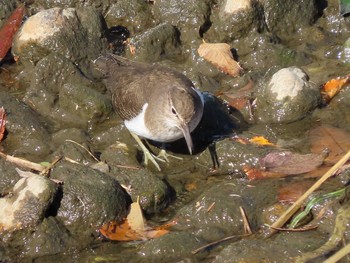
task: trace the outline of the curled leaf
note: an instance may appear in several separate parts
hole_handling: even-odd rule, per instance
[[[21,25],[25,10],[24,6],[22,5],[15,9],[14,11],[8,19],[0,30],[0,61],[4,58],[11,47],[12,45],[13,38],[15,34]]]
[[[249,140],[252,144],[254,144],[262,146],[277,146],[269,141],[269,140],[262,136],[255,136],[253,137]]]
[[[327,102],[329,102],[334,96],[338,94],[341,89],[346,85],[350,83],[350,75],[345,75],[347,76],[340,77],[333,79],[330,80],[324,84],[321,88],[321,92],[323,99]]]
[[[274,173],[282,173],[286,175],[300,174],[309,172],[316,169],[318,167],[323,163],[325,156],[311,153],[307,154],[303,154],[295,153],[288,151],[284,151],[280,152],[272,152],[268,154],[260,160],[261,165],[267,170]]]
[[[107,238],[111,240],[120,241],[128,241],[145,240],[150,239],[157,238],[166,234],[169,232],[168,228],[175,224],[172,222],[166,225],[158,227],[152,228],[148,227],[145,220],[138,200],[131,204],[129,213],[126,219],[121,222],[112,221],[104,225],[100,229],[100,233]]]
[[[330,152],[326,159],[327,163],[333,164],[337,162],[343,155],[345,153],[350,150],[350,140],[349,142],[350,134],[348,131],[338,128],[326,125],[320,125],[310,130],[309,134],[309,138],[311,146],[311,152],[316,153],[320,153],[326,149]]]
[[[242,70],[238,62],[235,61],[232,55],[231,49],[229,45],[225,43],[203,43],[199,46],[198,51],[199,55],[214,65],[219,69],[225,73],[230,75],[234,77],[238,76]]]
[[[1,142],[4,136],[5,132],[6,117],[6,113],[4,108],[2,106],[0,109],[0,142]]]

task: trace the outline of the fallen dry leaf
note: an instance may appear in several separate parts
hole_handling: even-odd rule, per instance
[[[262,136],[255,136],[249,139],[241,137],[235,137],[231,139],[237,142],[245,145],[248,144],[253,144],[259,146],[277,146],[269,141],[269,140]]]
[[[262,136],[255,136],[253,137],[249,140],[250,142],[250,143],[261,146],[277,146],[269,141],[269,140]]]
[[[323,98],[326,102],[328,102],[337,94],[338,94],[341,89],[346,85],[350,83],[350,75],[345,75],[347,76],[340,77],[333,79],[329,80],[329,81],[322,85],[321,89],[321,93]]]
[[[282,152],[275,151],[277,152],[272,152],[268,154],[264,157],[260,159],[260,163],[263,168],[264,166],[267,171],[275,173],[282,173],[286,175],[293,175],[305,173],[309,172],[313,170],[322,165],[325,157],[324,155],[311,153],[307,154],[303,154],[295,153],[288,151],[280,151]]]
[[[251,100],[251,95],[253,91],[254,83],[252,80],[248,80],[250,81],[243,87],[237,90],[232,90],[224,92],[219,92],[215,94],[215,95],[224,99],[230,106],[235,108],[239,110],[241,110],[247,106],[250,106]]]
[[[244,167],[243,170],[249,180],[254,180],[270,178],[277,178],[286,176],[285,174],[281,173],[270,172],[265,170],[254,168],[248,167]]]
[[[230,46],[225,43],[203,43],[199,46],[198,51],[199,55],[214,65],[218,68],[225,73],[230,75],[234,77],[238,76],[242,70],[238,62],[236,62],[233,58]]]
[[[141,232],[145,231],[146,225],[146,221],[145,221],[141,207],[139,203],[139,197],[138,197],[136,202],[133,202],[130,207],[130,211],[127,217],[128,222],[131,228],[136,231],[140,233],[143,233]]]
[[[167,229],[176,223],[171,223],[161,226],[152,228],[148,227],[145,220],[138,199],[137,202],[132,203],[130,207],[130,211],[126,219],[121,222],[112,221],[104,225],[100,229],[100,233],[107,238],[111,240],[120,241],[128,241],[145,240],[150,239],[157,238],[166,234],[170,231]]]
[[[5,132],[6,117],[6,113],[4,108],[2,106],[0,109],[0,142],[1,142],[4,136]]]
[[[0,30],[0,61],[4,58],[11,47],[12,45],[13,38],[15,34],[20,26],[24,15],[25,9],[23,5],[22,5],[15,9],[11,15]]]
[[[104,225],[100,229],[100,233],[107,238],[111,240],[120,241],[130,241],[143,240],[143,235],[132,229],[129,224],[126,218],[124,221],[120,222],[113,221],[108,223]]]
[[[286,184],[278,189],[278,201],[284,203],[293,203],[299,198],[309,189],[313,182],[302,180],[303,181],[298,181]]]
[[[310,150],[313,153],[320,153],[327,149],[329,150],[329,154],[324,161],[332,165],[338,161],[346,152],[350,150],[350,133],[342,129],[330,126],[325,125],[321,125],[314,128],[309,132],[309,138],[311,146]]]

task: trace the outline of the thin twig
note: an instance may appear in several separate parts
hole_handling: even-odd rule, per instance
[[[4,154],[5,153],[0,152],[0,156],[6,160],[7,161],[15,164],[21,167],[34,170],[40,172],[42,172],[45,168],[46,167],[42,165],[37,163],[31,162],[27,160],[20,158]]]
[[[215,241],[203,246],[196,249],[191,252],[192,254],[196,254],[202,250],[207,248],[218,244],[222,242],[230,240],[235,238],[246,237],[252,235],[250,234],[245,234],[243,235],[237,235],[229,236],[219,240]]]
[[[324,263],[335,263],[339,261],[340,259],[349,254],[350,254],[350,244],[347,244],[347,245],[338,251],[333,255],[323,262]]]
[[[275,229],[281,228],[294,214],[308,197],[308,196],[321,186],[323,182],[324,182],[334,174],[339,168],[345,164],[350,157],[350,151],[349,151],[332,167],[314,184],[291,206],[285,211],[275,223],[271,225],[271,229],[270,233],[267,234],[267,238],[274,234],[277,230]]]
[[[292,232],[303,232],[316,229],[317,227],[318,229],[318,225],[309,225],[305,226],[301,228],[276,228],[271,226],[269,227],[279,231]]]
[[[75,143],[73,144],[75,144],[79,146],[88,152],[91,157],[96,161],[99,162],[100,160],[96,157],[94,155],[91,151],[84,146],[72,140],[68,139],[64,141]]]
[[[252,231],[250,226],[249,221],[247,217],[246,213],[243,207],[241,206],[240,205],[240,210],[243,221],[244,227],[244,232],[247,234],[252,234]]]
[[[210,212],[213,208],[215,206],[215,202],[214,202],[208,207],[207,212]]]
[[[58,156],[60,157],[56,157],[53,162],[52,162],[46,167],[45,168],[45,169],[40,172],[40,175],[43,175],[48,176],[49,171],[53,168],[54,165],[62,159],[62,156]]]

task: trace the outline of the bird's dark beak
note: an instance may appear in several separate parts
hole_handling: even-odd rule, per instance
[[[189,129],[187,124],[184,124],[180,126],[180,128],[184,136],[186,143],[188,147],[189,152],[192,156],[193,144],[192,140]]]

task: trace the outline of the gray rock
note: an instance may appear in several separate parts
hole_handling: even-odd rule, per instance
[[[311,1],[305,0],[301,1],[285,0],[287,1],[271,0],[261,1],[264,11],[264,15],[265,21],[269,31],[275,34],[282,39],[290,39],[296,31],[302,27],[311,25],[315,21],[319,11],[318,12],[317,1]]]
[[[7,193],[11,192],[13,187],[17,181],[21,179],[21,178],[15,170],[15,166],[1,158],[0,161],[0,196],[6,195]]]
[[[174,191],[165,181],[159,177],[157,172],[153,172],[150,167],[144,168],[141,167],[136,158],[136,149],[133,148],[121,143],[116,143],[104,150],[101,155],[101,160],[107,163],[111,168],[110,174],[129,189],[129,193],[133,201],[136,201],[139,197],[139,201],[142,208],[147,214],[152,214],[160,212],[171,203],[174,197]]]
[[[105,174],[83,165],[75,164],[67,162],[63,162],[54,167],[50,177],[63,181],[62,192],[62,198],[57,213],[57,218],[61,220],[71,233],[78,233],[87,237],[91,237],[95,230],[111,220],[120,220],[126,216],[126,211],[128,204],[127,197],[124,191],[116,180]]]
[[[22,248],[20,252],[29,258],[40,257],[47,255],[49,255],[67,252],[71,249],[82,247],[87,244],[87,240],[75,240],[72,236],[62,223],[54,217],[49,217],[44,219],[42,223],[29,235],[26,238]]]
[[[275,73],[271,78],[267,84],[262,83],[256,92],[257,98],[255,112],[255,117],[259,122],[268,123],[286,123],[296,121],[301,119],[318,106],[320,102],[320,91],[308,81],[308,75],[302,70],[296,67],[290,67],[288,68],[284,68]]]
[[[52,140],[53,144],[57,147],[62,144],[65,143],[66,140],[71,140],[77,143],[82,144],[83,144],[91,139],[89,137],[88,135],[84,130],[75,128],[72,128],[68,129],[63,129],[58,131],[52,135]]]
[[[33,175],[29,177],[20,179],[13,188],[13,193],[0,199],[0,228],[7,231],[12,231],[27,228],[33,228],[39,224],[44,218],[55,197],[56,191],[56,187],[54,183],[45,177],[38,175]]]
[[[188,0],[173,1],[163,0],[155,1],[153,6],[155,17],[159,18],[161,22],[166,22],[171,24],[177,27],[181,33],[181,42],[185,45],[190,45],[194,41],[201,38],[202,34],[207,28],[210,22],[209,20],[211,11],[210,6],[212,0],[202,0],[204,1]]]
[[[132,38],[131,39],[131,43],[135,46],[136,50],[136,54],[131,56],[132,58],[140,61],[155,62],[165,58],[177,58],[181,53],[180,37],[180,33],[175,27],[168,23],[163,23],[152,28]]]
[[[17,33],[14,39],[12,50],[13,54],[19,57],[22,63],[30,67],[46,56],[51,53],[56,53],[60,54],[74,62],[81,70],[85,71],[90,59],[96,58],[106,47],[106,43],[102,35],[103,29],[101,18],[93,8],[76,9],[72,8],[60,9],[62,8],[51,8],[53,9],[44,10],[30,17],[26,21]]]
[[[7,93],[1,92],[0,95],[0,103],[5,109],[7,115],[6,128],[8,134],[5,141],[2,144],[6,150],[6,154],[19,155],[17,156],[28,157],[32,162],[36,158],[38,159],[46,155],[50,152],[50,146],[49,146],[51,138],[42,121],[39,115],[31,109],[25,104],[19,101]]]
[[[11,0],[5,0],[0,2],[0,29],[3,25],[3,24],[6,20],[9,17],[16,7],[16,2],[15,2]]]
[[[260,1],[253,5],[253,1],[247,0],[235,1],[235,2],[227,0],[220,0],[217,4],[217,8],[212,9],[212,13],[210,19],[212,23],[208,31],[204,34],[205,38],[212,42],[226,42],[239,39],[248,35],[252,33],[262,31],[264,27],[263,13],[262,8]]]
[[[132,35],[142,32],[156,25],[157,18],[153,17],[152,7],[154,7],[146,2],[148,1],[140,0],[130,0],[128,1],[115,1],[109,5],[106,5],[108,8],[104,15],[106,22],[109,27],[114,26],[123,26],[127,28]]]
[[[94,123],[103,121],[112,110],[112,106],[109,96],[101,94],[98,86],[83,76],[78,68],[69,60],[55,53],[52,53],[39,61],[35,67],[31,84],[23,100],[35,110],[47,119],[47,121],[55,124],[57,129],[61,126],[65,127],[85,128],[89,125]]]

